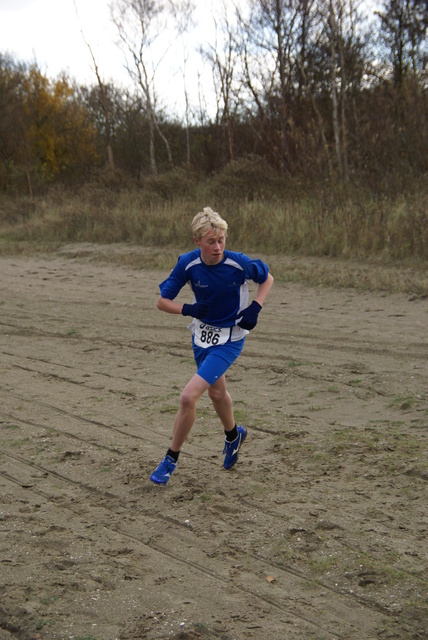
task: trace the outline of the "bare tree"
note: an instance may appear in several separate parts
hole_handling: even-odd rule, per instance
[[[172,35],[177,32],[177,24],[184,24],[177,21],[177,16],[187,9],[189,3],[185,0],[113,0],[110,6],[112,20],[117,28],[120,45],[131,59],[127,67],[128,72],[143,95],[149,127],[149,140],[150,168],[153,175],[157,174],[157,167],[155,149],[155,132],[159,135],[165,147],[170,167],[174,166],[170,145],[159,124],[158,111],[158,95],[156,89],[156,75],[174,39]]]
[[[247,18],[240,11],[241,46],[243,82],[256,106],[260,117],[270,131],[271,149],[282,172],[290,175],[292,161],[291,138],[295,137],[295,120],[292,104],[298,92],[298,85],[296,71],[299,67],[297,61],[299,54],[299,42],[302,11],[300,6],[305,0],[251,0]]]
[[[415,76],[420,75],[426,77],[428,62],[428,44],[427,40],[428,22],[428,4],[426,0],[384,0],[383,11],[376,12],[381,21],[381,40],[384,46],[386,59],[391,64],[394,84],[399,87],[406,75],[410,72]]]
[[[341,180],[345,185],[349,180],[349,137],[348,133],[349,109],[348,105],[354,92],[360,88],[367,64],[364,58],[366,43],[362,26],[364,21],[359,12],[361,0],[327,0],[324,11],[325,23],[325,35],[326,39],[325,48],[329,53],[330,83],[330,91],[332,103],[332,119],[334,135],[334,143],[337,166]],[[354,109],[354,117],[357,117]]]
[[[201,56],[211,64],[212,74],[217,106],[216,123],[225,127],[229,160],[234,160],[234,150],[232,126],[234,105],[234,93],[239,95],[239,88],[236,84],[235,77],[236,65],[238,58],[238,49],[236,43],[236,32],[231,24],[225,3],[222,4],[222,14],[218,20],[214,16],[215,36],[215,41],[213,45],[208,44],[200,48]]]
[[[82,27],[80,27],[82,37],[90,53],[94,67],[94,71],[96,76],[100,92],[101,101],[104,119],[106,138],[106,143],[108,160],[108,164],[111,171],[113,174],[115,171],[115,167],[113,151],[111,141],[110,111],[107,96],[106,87],[101,77],[98,65],[91,46],[86,39]],[[76,3],[74,0],[74,5],[77,18],[80,24],[80,20]]]
[[[188,89],[187,84],[187,68],[189,57],[189,53],[186,41],[185,35],[190,26],[194,24],[192,15],[196,5],[191,0],[176,1],[171,7],[171,12],[174,19],[177,30],[180,37],[183,56],[181,70],[183,81],[183,87],[185,106],[185,119],[186,141],[186,161],[189,166],[191,159],[190,148],[190,106]]]
[[[316,116],[323,154],[321,155],[322,160],[327,162],[328,172],[330,178],[332,175],[332,165],[327,140],[325,123],[313,92],[309,86],[307,79],[305,68],[302,58],[299,57],[297,61],[303,84],[306,85],[306,90],[310,99],[313,110]]]
[[[340,57],[340,34],[339,30],[341,17],[337,15],[333,1],[334,0],[330,0],[328,9],[327,28],[330,52],[330,70],[331,78],[330,85],[331,89],[332,111],[332,119],[334,135],[334,143],[336,155],[336,159],[339,172],[342,181],[346,182],[347,176],[345,159],[346,155],[346,131],[345,124],[339,115],[339,101],[338,90],[339,86],[338,73],[338,57]],[[340,99],[342,104],[341,115],[345,113],[344,104],[344,95],[342,82],[340,84]],[[339,5],[339,11],[341,8],[340,4],[341,0],[335,0]],[[343,80],[344,71],[342,69],[341,74]],[[339,46],[339,54],[337,50]]]

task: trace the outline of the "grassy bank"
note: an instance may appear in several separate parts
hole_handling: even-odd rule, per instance
[[[140,260],[147,266],[147,258],[153,266],[172,266],[177,252],[187,250],[191,245],[190,221],[194,214],[207,204],[220,212],[229,222],[228,248],[267,256],[278,279],[324,284],[413,292],[419,295],[427,294],[428,238],[428,198],[423,188],[392,198],[365,193],[345,194],[319,190],[310,194],[287,191],[266,193],[261,190],[250,200],[233,193],[217,180],[217,184],[193,186],[155,182],[143,189],[131,188],[114,189],[98,183],[86,184],[77,194],[58,189],[37,200],[3,198],[0,204],[0,249],[2,253],[51,250],[68,243],[125,244],[129,250],[114,252],[116,261],[132,262],[138,269]],[[108,251],[98,251],[98,258],[108,259]]]

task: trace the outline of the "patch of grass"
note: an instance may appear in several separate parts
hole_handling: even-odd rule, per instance
[[[308,563],[312,570],[316,575],[323,575],[332,570],[332,568],[336,567],[338,563],[337,558],[332,555],[327,556],[315,556],[310,558]]]
[[[251,483],[249,486],[251,493],[262,494],[269,494],[271,493],[271,489],[268,483],[264,481],[263,483]]]
[[[197,413],[197,418],[208,418],[213,416],[214,412],[214,410],[210,403],[208,406],[198,406]]]
[[[198,496],[199,501],[203,503],[210,501],[213,498],[209,494],[203,493]]]
[[[54,620],[51,618],[41,618],[43,619],[39,619],[36,623],[36,630],[41,630],[45,627],[47,626],[51,626],[54,624]]]
[[[206,623],[196,621],[196,622],[192,623],[194,629],[197,634],[196,638],[197,637],[203,640],[210,640],[214,637],[218,637],[218,632],[213,633],[210,628]],[[186,636],[187,638],[187,633]],[[193,638],[193,633],[192,636]]]
[[[41,599],[41,603],[46,604],[50,604],[58,601],[59,599],[60,601],[60,596],[58,595],[53,595],[51,596],[46,596]]]
[[[409,394],[397,396],[391,403],[390,406],[393,408],[397,408],[403,411],[408,410],[414,406],[418,406],[422,403],[422,399],[419,395],[408,393]]]
[[[75,329],[70,329],[66,332],[66,336],[69,337],[79,337],[81,334],[79,330]]]
[[[331,405],[310,405],[307,410],[311,412],[317,412],[329,409],[331,408]]]
[[[349,380],[349,385],[352,386],[359,386],[363,381],[360,379],[357,378]]]
[[[13,440],[9,442],[8,441],[8,446],[12,447],[16,447],[17,448],[26,445],[30,442],[30,438],[28,437],[24,437],[24,438],[17,440]]]
[[[293,360],[289,360],[288,362],[287,360],[287,365],[289,368],[293,368],[303,366],[305,363],[301,361]]]
[[[159,408],[159,412],[162,414],[173,414],[177,413],[177,406],[175,405],[169,405],[171,406],[166,406]]]
[[[245,410],[234,408],[234,414],[236,422],[241,424],[245,424],[247,420],[246,414]]]

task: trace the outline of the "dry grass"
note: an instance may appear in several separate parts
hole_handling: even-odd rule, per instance
[[[306,282],[310,284],[405,292],[420,296],[428,294],[427,266],[428,262],[428,212],[426,188],[420,186],[394,200],[359,191],[355,193],[314,189],[312,193],[281,190],[270,175],[254,184],[250,200],[242,195],[249,194],[242,171],[249,171],[248,167],[235,167],[233,176],[221,175],[205,183],[185,181],[177,174],[152,180],[144,189],[130,188],[113,189],[98,183],[87,183],[78,193],[57,189],[45,197],[34,200],[5,198],[0,203],[0,254],[46,252],[56,251],[71,243],[91,244],[91,259],[112,261],[135,268],[168,268],[173,266],[178,253],[191,247],[190,223],[192,216],[204,206],[209,205],[221,212],[229,223],[228,248],[266,257],[277,280]],[[103,247],[112,243],[121,250],[108,251]]]

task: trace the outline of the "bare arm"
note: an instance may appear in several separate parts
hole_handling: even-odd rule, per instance
[[[162,311],[172,314],[181,314],[182,312],[183,304],[178,303],[172,300],[159,296],[157,303],[157,308]]]
[[[269,273],[267,278],[265,282],[259,285],[255,299],[256,303],[257,301],[262,307],[273,285],[274,281],[273,276]]]

